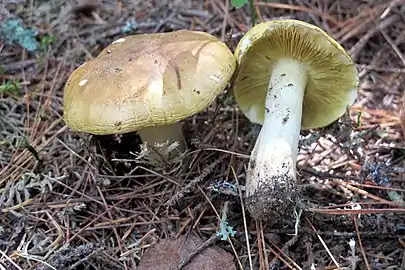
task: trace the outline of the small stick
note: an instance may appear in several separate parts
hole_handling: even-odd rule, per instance
[[[307,220],[308,222],[311,227],[316,235],[318,239],[327,252],[329,256],[338,269],[340,269],[340,267],[338,263],[331,252],[326,244],[322,238],[317,232],[315,228],[309,220],[308,218]]]
[[[365,263],[367,268],[367,270],[371,270],[369,263],[366,256],[359,232],[357,219],[355,216],[353,219],[357,236],[359,244],[360,249]]]
[[[241,204],[243,221],[245,233],[246,243],[248,255],[250,270],[253,270],[253,264],[252,260],[251,249],[249,241],[248,224],[247,226],[246,214],[242,192],[236,173],[233,167],[231,167],[238,189],[239,196]]]

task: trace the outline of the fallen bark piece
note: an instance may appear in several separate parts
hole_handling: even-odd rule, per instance
[[[164,239],[159,243],[148,249],[141,259],[138,269],[141,270],[154,270],[158,269],[163,270],[175,270],[181,261],[185,259],[196,249],[202,245],[204,241],[198,237],[190,235],[188,237],[182,236],[177,239]],[[190,262],[181,269],[184,270],[225,270],[223,269],[232,270],[237,270],[231,254],[220,248],[215,246],[210,246],[203,250],[190,260]]]

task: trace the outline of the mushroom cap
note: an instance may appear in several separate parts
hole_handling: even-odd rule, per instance
[[[293,59],[305,65],[308,73],[308,80],[304,96],[301,126],[302,130],[327,126],[342,116],[348,107],[353,104],[357,96],[359,80],[357,70],[353,62],[342,46],[318,27],[298,20],[276,20],[258,24],[248,31],[239,42],[235,52],[238,63],[238,68],[233,81],[233,91],[235,99],[241,109],[252,123],[263,124],[265,112],[265,104],[272,67],[276,62],[282,59]]]
[[[236,59],[226,45],[214,36],[203,32],[185,30],[163,33],[134,35],[118,39],[101,51],[99,55],[76,69],[70,76],[65,86],[64,93],[64,121],[73,130],[95,134],[115,134],[131,132],[147,127],[171,124],[203,110],[225,89],[236,68]]]

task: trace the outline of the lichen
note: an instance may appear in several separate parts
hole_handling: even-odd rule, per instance
[[[233,227],[228,224],[228,221],[226,221],[226,215],[224,215],[221,220],[220,225],[220,230],[216,233],[217,237],[218,235],[222,241],[223,239],[223,241],[228,239],[228,237],[233,237],[236,233],[237,232],[233,230]]]
[[[23,47],[29,51],[36,51],[39,47],[39,42],[36,40],[37,30],[33,29],[29,29],[25,27],[21,19],[17,18],[9,18],[0,25],[0,39],[4,40],[6,44],[11,44],[16,43]]]

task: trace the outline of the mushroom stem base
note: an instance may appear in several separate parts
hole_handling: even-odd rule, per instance
[[[262,186],[246,197],[246,206],[252,218],[256,220],[265,220],[271,225],[277,223],[284,217],[290,213],[293,208],[298,196],[298,190],[296,184],[296,179],[290,175],[271,175],[266,180],[266,185]]]
[[[250,162],[249,161],[246,177],[246,205],[249,212],[252,217],[257,220],[266,220],[271,224],[276,223],[280,220],[292,210],[296,201],[298,194],[298,188],[296,184],[296,178],[295,159],[288,154],[291,150],[288,144],[280,138],[267,145],[257,143],[261,147],[263,151],[254,148]],[[260,151],[260,156],[256,153]],[[266,156],[262,155],[267,152]]]
[[[182,130],[181,122],[177,122],[173,124],[154,127],[148,127],[141,130],[137,131],[138,135],[140,136],[143,143],[145,143],[150,150],[148,153],[148,157],[156,160],[166,160],[170,161],[170,159],[179,156],[187,150],[187,145]],[[172,144],[176,142],[179,146],[173,148]]]

